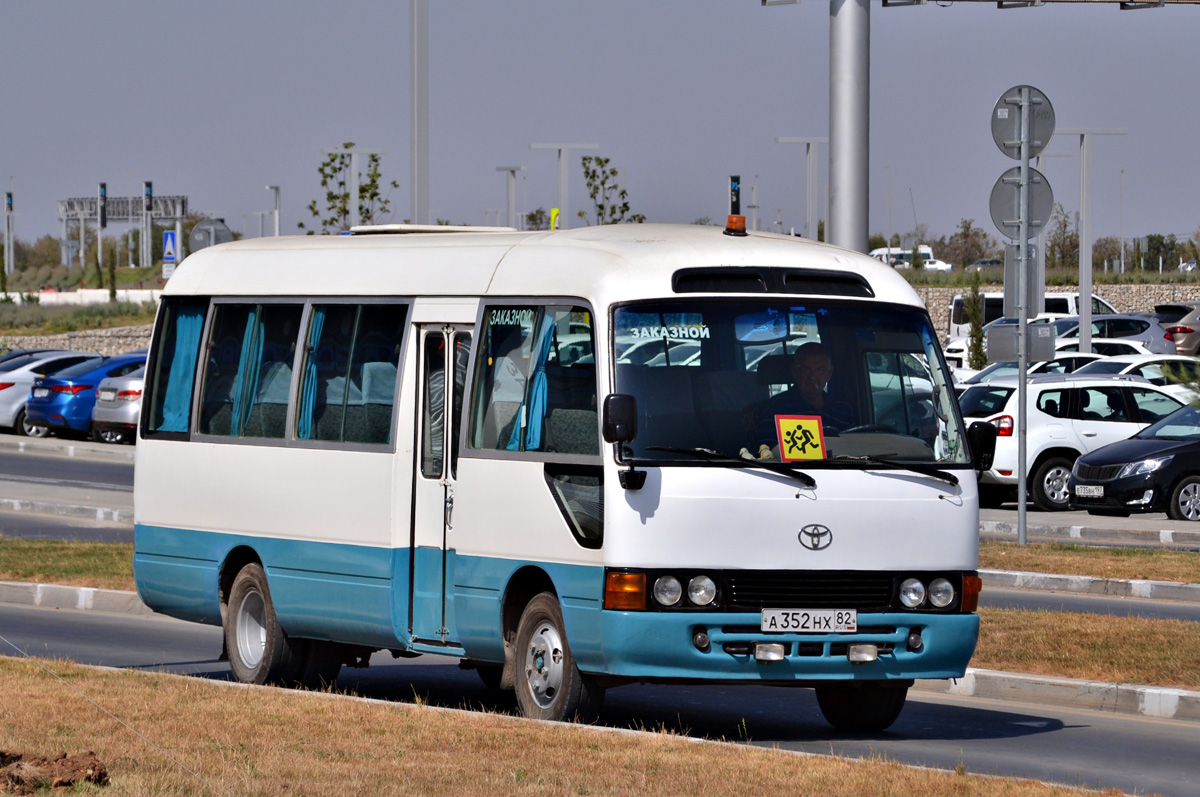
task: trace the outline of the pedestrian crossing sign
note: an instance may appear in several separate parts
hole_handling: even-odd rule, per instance
[[[783,462],[826,459],[827,455],[824,439],[822,421],[819,416],[775,415],[780,456]]]
[[[163,263],[175,263],[177,260],[177,249],[176,234],[174,230],[163,231]]]

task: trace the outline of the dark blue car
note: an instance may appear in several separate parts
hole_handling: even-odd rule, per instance
[[[26,406],[26,423],[35,426],[45,426],[57,434],[87,434],[91,428],[92,414],[97,398],[97,389],[100,381],[108,377],[122,376],[144,366],[147,355],[145,349],[134,352],[107,357],[92,358],[51,375],[35,379]]]

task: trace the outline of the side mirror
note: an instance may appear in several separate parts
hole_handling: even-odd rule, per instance
[[[609,443],[628,443],[635,439],[637,432],[637,405],[636,398],[632,395],[615,393],[605,397],[603,405],[603,436],[605,441]]]
[[[993,462],[995,451],[997,434],[998,430],[993,424],[983,421],[978,421],[970,424],[967,433],[968,443],[971,450],[977,472],[989,469]]]

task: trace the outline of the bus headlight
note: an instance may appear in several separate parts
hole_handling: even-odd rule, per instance
[[[713,580],[705,574],[691,578],[688,585],[688,598],[694,605],[701,606],[706,606],[712,603],[716,596],[716,586]]]
[[[900,586],[899,595],[900,600],[903,605],[908,608],[916,608],[924,603],[926,595],[926,590],[924,584],[919,580],[915,578],[908,578],[903,581]]]
[[[655,582],[653,588],[653,595],[655,599],[660,605],[667,606],[672,606],[678,603],[682,596],[682,587],[678,579],[673,576],[660,576]]]
[[[953,586],[946,578],[937,578],[930,583],[928,593],[929,600],[932,605],[938,608],[944,608],[948,606],[953,602],[955,595],[955,591]]]

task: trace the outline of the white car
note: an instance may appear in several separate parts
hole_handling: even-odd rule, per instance
[[[1038,508],[1046,511],[1067,510],[1069,498],[1068,482],[1075,459],[1100,447],[1124,439],[1183,406],[1183,401],[1161,388],[1135,376],[1084,376],[1074,374],[1041,376],[1028,380],[1026,420],[1026,458],[1029,495]],[[980,476],[980,506],[997,506],[1018,483],[1017,391],[1018,379],[1006,378],[972,386],[959,397],[960,408],[966,421],[988,421],[999,428],[993,465]]]
[[[1081,376],[1113,374],[1124,374],[1141,377],[1171,393],[1184,402],[1189,402],[1197,399],[1197,392],[1191,385],[1200,385],[1200,358],[1184,355],[1137,354],[1114,356],[1100,359],[1079,368],[1075,373]]]
[[[13,357],[0,365],[0,427],[10,427],[16,434],[43,438],[48,432],[47,427],[34,425],[27,422],[25,416],[26,403],[34,380],[88,360],[102,357],[99,353],[65,350],[47,350]]]
[[[1014,361],[992,363],[978,371],[967,369],[956,369],[954,373],[955,379],[955,390],[958,395],[973,385],[989,382],[995,379],[1016,377],[1019,372],[1018,363]],[[1063,352],[1051,360],[1029,363],[1026,372],[1029,377],[1045,374],[1063,374],[1076,372],[1085,365],[1104,358],[1098,354],[1074,352]]]

